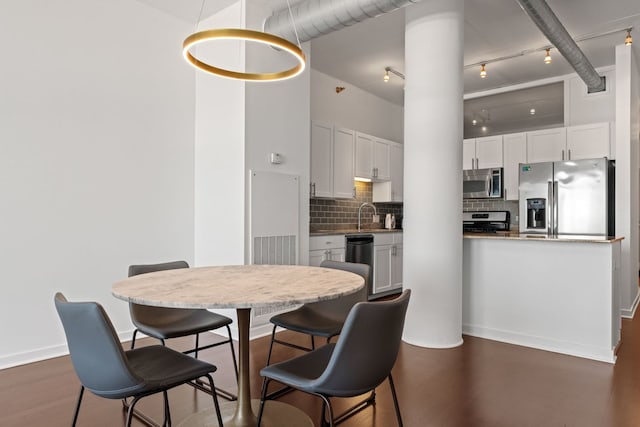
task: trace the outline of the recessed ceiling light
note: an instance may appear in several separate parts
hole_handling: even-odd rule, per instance
[[[531,114],[529,115],[534,115],[536,114],[536,110],[535,108],[531,108],[529,112]]]
[[[486,132],[487,131],[487,127],[486,126],[482,126],[481,130],[483,131],[481,132]]]

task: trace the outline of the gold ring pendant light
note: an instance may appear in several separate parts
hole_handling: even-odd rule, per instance
[[[233,79],[263,82],[284,80],[295,77],[304,71],[306,63],[306,58],[301,48],[289,1],[286,1],[298,44],[297,46],[285,39],[268,33],[244,29],[231,28],[215,29],[196,32],[185,39],[183,43],[183,55],[186,61],[196,68],[209,73],[223,77]],[[190,52],[190,48],[205,41],[234,40],[255,42],[267,45],[278,50],[287,52],[297,60],[297,65],[285,71],[264,73],[249,73],[233,71],[211,65],[199,59]],[[200,13],[201,16],[205,1],[203,0]]]
[[[283,80],[295,77],[304,71],[306,62],[306,58],[302,50],[297,46],[287,40],[271,34],[262,32],[244,29],[225,28],[223,29],[217,29],[201,31],[193,34],[186,38],[183,44],[183,54],[186,60],[195,67],[206,72],[227,78],[234,79],[256,81],[272,81]],[[291,68],[280,72],[262,73],[248,73],[233,71],[213,66],[202,61],[195,57],[190,51],[191,47],[203,42],[219,40],[225,40],[225,39],[250,41],[264,44],[287,52],[297,59],[298,64]]]

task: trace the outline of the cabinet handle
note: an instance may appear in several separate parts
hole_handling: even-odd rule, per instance
[[[353,198],[356,198],[357,197],[356,192],[356,187],[353,187]]]
[[[479,160],[476,156],[476,163],[475,161],[476,165],[476,169],[479,169]]]
[[[564,162],[565,158],[565,150],[563,149],[564,150],[560,150],[562,151],[562,155],[561,160],[563,160]]]
[[[504,200],[507,200],[507,188],[504,188]]]
[[[568,149],[568,160],[571,160],[571,149]]]

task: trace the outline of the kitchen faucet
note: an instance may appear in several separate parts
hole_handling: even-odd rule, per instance
[[[377,211],[376,207],[372,203],[366,202],[365,202],[361,204],[358,210],[358,231],[362,230],[361,229],[361,212],[363,207],[368,206],[372,207],[374,211],[374,215],[377,215]]]

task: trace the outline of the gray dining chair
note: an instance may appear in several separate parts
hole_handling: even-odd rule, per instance
[[[199,351],[222,345],[229,344],[237,381],[238,373],[237,362],[230,327],[232,320],[228,317],[202,309],[168,308],[129,303],[130,314],[132,321],[136,328],[133,334],[131,349],[135,347],[137,331],[157,339],[164,345],[166,339],[195,335],[195,348],[183,352],[187,354],[193,353],[197,359]],[[128,273],[129,277],[152,272],[188,268],[189,264],[185,261],[175,261],[166,263],[134,265],[129,266]],[[199,333],[226,327],[228,339],[204,346],[199,346]],[[230,400],[236,400],[236,396],[228,391],[218,388],[217,392],[223,397]],[[199,388],[204,384],[197,382],[195,386]]]
[[[315,349],[315,336],[324,337],[328,343],[334,337],[340,334],[345,320],[355,303],[367,301],[367,287],[370,277],[370,266],[366,264],[324,260],[319,267],[337,269],[354,273],[363,277],[365,286],[355,293],[330,300],[304,304],[295,310],[275,315],[270,320],[273,325],[270,345],[266,365],[270,364],[274,342],[283,345],[305,351],[311,351]],[[308,335],[311,339],[311,346],[307,347],[277,338],[276,331],[278,327]]]
[[[57,293],[54,298],[55,306],[63,326],[73,366],[81,383],[81,387],[72,422],[72,427],[76,425],[85,388],[98,396],[111,399],[120,399],[133,398],[127,413],[126,426],[130,426],[137,402],[143,397],[162,392],[164,399],[164,425],[171,426],[171,421],[167,390],[205,376],[212,390],[215,386],[211,374],[218,369],[214,365],[160,345],[154,345],[126,351],[123,350],[113,326],[102,306],[95,302],[68,302],[62,293]],[[213,401],[219,425],[223,426],[217,395],[212,393]]]
[[[348,315],[342,333],[336,343],[330,343],[304,355],[263,368],[259,373],[264,377],[257,425],[260,426],[269,383],[275,381],[321,398],[323,402],[322,425],[326,425],[325,412],[329,415],[328,425],[331,427],[371,404],[364,401],[365,406],[357,409],[353,408],[341,415],[334,418],[330,397],[353,397],[372,391],[388,378],[394,403],[398,426],[403,426],[396,392],[391,373],[399,351],[406,313],[410,297],[411,291],[406,289],[397,299],[380,302],[364,302],[356,304]]]

